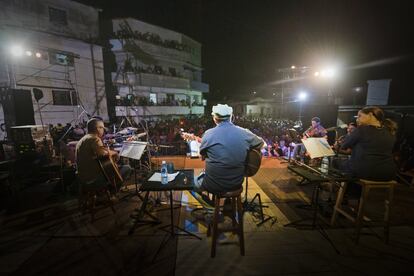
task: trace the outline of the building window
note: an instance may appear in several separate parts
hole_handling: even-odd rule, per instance
[[[49,51],[49,62],[50,64],[59,65],[70,66],[74,66],[74,58],[73,54],[67,53],[58,52],[54,51]]]
[[[66,11],[59,9],[51,7],[49,7],[49,21],[56,24],[63,25],[67,25],[67,16]]]
[[[156,105],[157,103],[157,94],[155,93],[150,93],[150,104],[152,104]]]
[[[54,105],[66,105],[73,106],[77,105],[77,96],[76,91],[72,90],[52,90],[53,102]]]

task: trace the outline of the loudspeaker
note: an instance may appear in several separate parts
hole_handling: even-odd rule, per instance
[[[43,98],[43,91],[37,88],[33,88],[33,92],[35,100],[38,101]]]
[[[9,138],[11,137],[10,128],[14,126],[31,125],[35,124],[33,104],[32,98],[30,90],[16,89],[5,89],[0,91],[0,103],[2,104],[4,113],[4,119],[7,133]]]

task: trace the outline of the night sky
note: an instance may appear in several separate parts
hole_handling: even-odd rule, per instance
[[[410,41],[414,36],[413,19],[413,10],[409,8],[410,1],[275,1],[223,1],[214,0],[142,1],[136,0],[100,1],[84,0],[79,2],[93,4],[103,9],[103,18],[128,16],[183,33],[203,43],[203,52],[202,61],[204,69],[203,80],[210,84],[209,99],[220,100],[225,97],[232,98],[247,95],[253,91],[260,93],[268,88],[270,83],[278,79],[277,69],[288,67],[292,65],[318,67],[334,64],[340,65],[343,70],[336,86],[337,92],[347,96],[352,87],[365,84],[367,79],[392,78],[390,104],[414,104],[413,65],[414,44]],[[349,69],[358,65],[392,59],[387,63],[380,62],[376,65],[360,69]]]

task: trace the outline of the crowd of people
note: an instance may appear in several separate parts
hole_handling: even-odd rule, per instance
[[[297,135],[301,130],[297,128],[298,122],[286,119],[256,118],[252,118],[240,116],[235,116],[234,123],[237,125],[250,130],[265,141],[268,146],[262,150],[263,155],[267,157],[279,157],[286,156],[289,152],[288,148],[290,144],[298,139]],[[184,132],[191,133],[197,136],[202,137],[205,131],[215,126],[210,116],[202,116],[202,117],[171,119],[154,120],[145,122],[148,128],[149,140],[153,145],[171,145],[176,146],[183,141],[181,133]],[[49,129],[55,145],[58,145],[61,141],[66,144],[71,141],[79,140],[87,133],[86,128],[86,122],[81,122],[74,125],[69,124],[64,125],[60,123],[56,125],[50,125]],[[107,126],[107,133],[112,134],[120,131],[118,124]],[[141,133],[146,131],[141,124],[133,126],[137,128],[136,132]],[[120,128],[128,127],[124,125]]]

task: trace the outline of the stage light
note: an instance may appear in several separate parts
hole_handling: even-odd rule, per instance
[[[307,96],[307,93],[303,91],[301,91],[298,96],[298,100],[301,101],[302,101],[306,100]]]
[[[319,71],[316,71],[314,74],[315,77],[319,77],[320,74]]]
[[[277,93],[273,93],[273,96],[277,95],[275,94]]]
[[[335,76],[335,70],[332,68],[330,68],[326,70],[326,76],[330,78]]]
[[[26,50],[25,52],[26,56],[32,56],[33,54],[30,50]]]
[[[297,66],[293,65],[292,64],[291,69],[295,69],[296,67]]]
[[[256,91],[253,91],[254,96],[256,93]]]
[[[15,45],[10,48],[11,54],[15,57],[19,57],[23,55],[23,51],[22,47],[18,45]]]
[[[38,58],[41,58],[42,56],[43,55],[39,52],[36,52],[35,56]]]

